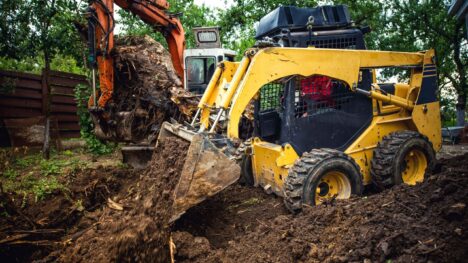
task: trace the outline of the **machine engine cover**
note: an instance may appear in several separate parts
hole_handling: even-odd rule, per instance
[[[260,20],[256,34],[256,39],[259,40],[267,36],[271,36],[280,33],[282,29],[287,29],[294,31],[307,30],[307,25],[310,16],[314,16],[314,21],[313,26],[315,30],[319,28],[329,29],[346,27],[347,26],[351,26],[351,20],[347,5],[337,5],[335,6],[322,6],[314,8],[300,8],[292,6],[287,6],[279,7],[268,14]]]

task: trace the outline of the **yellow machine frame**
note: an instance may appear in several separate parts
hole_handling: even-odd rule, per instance
[[[273,48],[249,49],[240,63],[226,62],[219,64],[199,104],[199,109],[195,118],[200,117],[201,130],[209,129],[213,132],[222,115],[227,113],[227,136],[232,139],[239,138],[239,121],[242,114],[264,85],[289,76],[301,76],[322,75],[342,81],[353,91],[360,92],[356,89],[361,69],[374,69],[388,67],[411,67],[411,74],[409,82],[405,84],[401,83],[395,86],[395,94],[391,95],[381,92],[374,78],[372,90],[364,93],[373,99],[374,117],[370,125],[344,152],[353,158],[359,166],[365,185],[371,182],[370,162],[377,144],[385,136],[392,132],[402,130],[415,130],[428,137],[437,152],[441,147],[441,135],[439,102],[416,104],[421,88],[423,79],[434,75],[423,75],[425,67],[434,63],[434,50],[414,53],[379,51],[303,48]],[[288,170],[299,156],[289,144],[282,146],[266,142],[255,137],[252,144],[253,170],[256,185],[269,186],[273,192],[281,195],[283,183],[288,174]],[[214,114],[214,122],[209,118]]]

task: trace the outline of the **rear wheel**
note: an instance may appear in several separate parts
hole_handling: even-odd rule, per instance
[[[435,164],[435,154],[432,145],[428,139],[420,133],[413,131],[398,131],[385,136],[379,144],[374,152],[374,156],[371,162],[371,172],[374,183],[382,188],[404,183],[410,185],[414,185],[423,181],[426,173],[431,171]]]
[[[304,153],[302,157],[295,162],[294,166],[290,168],[288,176],[285,180],[284,189],[284,202],[287,208],[292,212],[299,212],[302,208],[302,204],[315,205],[331,199],[347,199],[354,195],[361,195],[363,188],[362,177],[359,171],[359,168],[352,158],[339,151],[331,149],[315,149],[308,153]]]

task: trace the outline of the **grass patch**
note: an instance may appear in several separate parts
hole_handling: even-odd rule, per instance
[[[23,196],[24,203],[30,195],[36,202],[44,199],[49,195],[57,191],[67,192],[68,190],[62,182],[61,177],[70,174],[87,167],[87,163],[83,158],[83,156],[72,151],[68,150],[63,152],[52,152],[49,160],[42,159],[41,153],[31,154],[14,158],[5,165],[5,169],[0,174],[0,178],[3,188],[6,192],[12,192]]]
[[[14,179],[18,176],[18,172],[15,170],[11,168],[7,168],[3,173],[4,176],[9,179]]]
[[[47,178],[40,178],[36,183],[32,185],[32,189],[31,189],[34,196],[36,202],[42,200],[48,195],[58,190],[63,191],[69,190],[64,186],[58,182],[57,178],[53,177],[49,177]]]
[[[40,162],[41,158],[41,155],[38,153],[34,154],[33,154],[25,156],[20,158],[16,158],[14,161],[14,166],[15,164],[16,168],[23,169],[27,168],[31,166],[35,165]]]

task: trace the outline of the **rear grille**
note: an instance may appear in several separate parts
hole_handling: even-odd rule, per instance
[[[313,46],[317,48],[322,48],[343,49],[356,49],[356,42],[357,44],[356,38],[338,38],[336,39],[331,39],[317,40],[307,41],[308,46]]]

